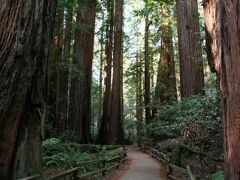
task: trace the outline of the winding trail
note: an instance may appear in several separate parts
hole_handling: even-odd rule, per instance
[[[137,146],[130,146],[126,148],[128,149],[127,153],[129,158],[123,168],[115,177],[111,178],[113,180],[167,180],[165,173],[165,170],[161,164],[156,160],[151,157],[151,156],[141,152]]]

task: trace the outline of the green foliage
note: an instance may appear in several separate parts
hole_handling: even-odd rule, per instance
[[[92,160],[92,158],[97,158],[90,154],[91,153],[77,151],[77,150],[71,147],[67,147],[69,148],[65,148],[63,152],[59,152],[55,154],[49,155],[47,155],[43,157],[43,161],[45,166],[51,168],[57,168],[66,169],[78,166],[80,166],[81,162],[89,160]],[[85,166],[87,167],[83,166],[82,169],[84,171],[89,167]]]
[[[222,134],[221,121],[221,113],[219,105],[219,96],[216,88],[210,88],[205,90],[205,95],[201,96],[193,96],[182,101],[173,103],[158,107],[158,113],[156,118],[153,123],[147,124],[143,130],[142,128],[141,135],[141,141],[146,141],[150,140],[157,141],[167,138],[172,137],[172,138],[183,135],[183,128],[190,127],[191,132],[191,126],[202,128],[204,129],[204,132],[200,130],[200,133],[205,133],[205,129],[207,131],[213,132],[216,134]],[[205,136],[205,134],[200,135],[200,134],[195,133],[195,136]],[[193,131],[196,132],[196,130]]]
[[[119,146],[109,146],[87,145],[82,145],[71,143],[61,143],[61,141],[57,139],[52,138],[44,141],[44,151],[43,162],[45,167],[52,169],[69,169],[75,167],[80,167],[80,171],[81,173],[85,173],[93,171],[98,169],[99,165],[97,162],[92,164],[84,163],[83,162],[96,160],[104,158],[109,159],[118,155],[122,153],[122,148],[119,148]]]
[[[42,144],[43,146],[43,148],[49,148],[55,145],[57,145],[61,143],[61,140],[60,140],[56,138],[52,138],[44,140]]]
[[[211,179],[214,180],[224,180],[224,172],[222,171],[217,171],[216,173],[212,174]]]
[[[185,126],[189,124],[195,123],[203,125],[210,124],[218,126],[220,125],[221,118],[221,114],[219,104],[219,96],[217,91],[214,87],[210,89],[206,89],[205,91],[205,95],[203,96],[193,96],[182,101],[178,103],[174,103],[171,105],[168,104],[159,108],[157,119],[159,122],[166,123],[170,125],[173,124],[179,126],[177,127]]]

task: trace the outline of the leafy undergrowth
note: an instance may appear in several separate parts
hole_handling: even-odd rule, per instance
[[[55,138],[45,140],[43,143],[44,153],[43,160],[45,172],[44,170],[44,176],[48,176],[57,174],[60,172],[76,167],[80,167],[79,174],[85,174],[93,171],[98,170],[100,165],[99,162],[87,163],[83,163],[87,161],[92,161],[102,159],[110,159],[122,153],[123,149],[118,146],[109,145],[111,146],[89,145],[84,145],[72,143],[65,143],[60,140]],[[106,167],[110,166],[112,164],[106,164]]]
[[[141,130],[140,142],[146,147],[154,147],[170,156],[171,163],[180,166],[185,167],[189,165],[193,166],[193,170],[196,175],[204,179],[221,179],[221,175],[223,163],[211,159],[216,159],[220,161],[223,159],[223,131],[222,129],[220,103],[218,92],[215,88],[206,89],[204,96],[194,96],[179,102],[176,102],[159,107],[158,111],[158,115],[153,123],[151,123]],[[204,156],[199,154],[204,152]]]
[[[222,171],[217,171],[217,172],[213,174],[211,178],[213,179],[211,180],[224,180],[224,172]]]

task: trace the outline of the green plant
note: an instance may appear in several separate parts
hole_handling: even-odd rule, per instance
[[[224,172],[222,171],[217,171],[216,173],[212,174],[211,179],[214,180],[224,180]]]
[[[215,136],[222,134],[221,111],[219,105],[219,98],[218,91],[214,88],[209,88],[205,90],[205,95],[200,96],[193,96],[178,102],[173,103],[164,105],[159,107],[157,116],[152,123],[145,126],[140,132],[140,139],[141,143],[145,142],[154,141],[156,142],[160,140],[177,137],[178,136],[184,135],[186,128],[189,131],[194,130],[191,128],[196,128],[191,135],[197,138],[207,135],[211,136],[213,132]]]
[[[54,138],[49,138],[51,139],[47,139],[42,142],[43,147],[45,148],[49,148],[58,144],[61,144],[62,143],[60,139]]]

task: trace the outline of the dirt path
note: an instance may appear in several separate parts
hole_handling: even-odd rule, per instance
[[[110,179],[112,180],[165,180],[167,179],[165,175],[165,170],[159,163],[159,162],[154,159],[150,156],[141,152],[138,148],[137,146],[132,146],[128,147],[128,153],[127,153],[129,158],[127,162],[124,165],[122,170],[115,176]]]

